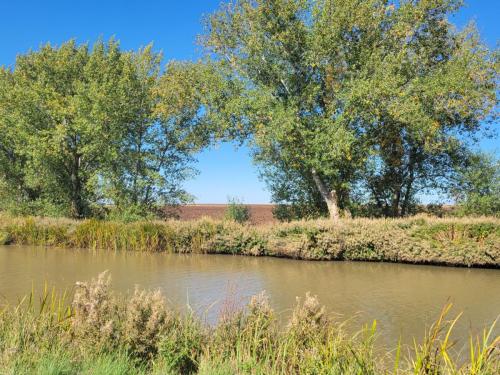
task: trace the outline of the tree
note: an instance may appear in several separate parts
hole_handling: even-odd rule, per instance
[[[454,185],[452,189],[452,195],[455,199],[459,207],[459,211],[464,214],[481,215],[498,215],[500,212],[500,160],[495,159],[493,155],[479,153],[477,154],[471,154],[466,165],[458,170]]]
[[[47,44],[38,51],[18,56],[13,70],[7,73],[10,83],[2,99],[2,127],[11,127],[17,139],[15,152],[24,160],[24,185],[56,203],[67,207],[73,217],[82,217],[88,214],[89,204],[93,199],[98,176],[97,171],[102,162],[112,156],[121,125],[125,121],[123,111],[127,89],[122,80],[124,65],[117,43],[112,41],[108,43],[98,42],[91,51],[87,45],[77,46],[73,40],[57,49]],[[7,139],[2,139],[2,144],[7,145]]]
[[[11,109],[6,104],[11,93],[10,88],[13,84],[13,77],[10,71],[2,67],[0,70],[0,120],[0,160],[0,196],[1,208],[9,208],[19,206],[22,202],[27,200],[32,201],[36,200],[40,195],[40,189],[36,186],[29,186],[26,175],[27,157],[22,151],[24,146],[24,142],[18,133],[14,122],[7,115]]]
[[[227,220],[233,221],[242,224],[248,222],[250,219],[250,211],[249,207],[243,204],[242,200],[235,197],[228,197],[228,203],[227,207],[225,211],[224,218]]]
[[[439,193],[447,195],[456,173],[456,169],[465,163],[468,152],[467,147],[454,137],[450,136],[441,147],[432,150],[426,149],[424,144],[409,141],[404,138],[390,147],[379,152],[386,152],[391,148],[394,152],[391,158],[385,159],[377,155],[368,164],[363,176],[362,187],[364,191],[365,202],[371,207],[371,213],[380,216],[404,216],[416,212],[418,201],[416,196],[418,192]]]
[[[388,37],[393,53],[384,55],[359,93],[358,102],[369,103],[363,109],[377,118],[374,124],[367,129],[377,159],[369,170],[366,183],[372,198],[385,214],[391,216],[405,215],[409,212],[418,192],[429,190],[447,190],[454,175],[455,167],[465,162],[469,137],[481,129],[481,122],[495,118],[489,116],[496,103],[496,82],[498,78],[495,56],[482,45],[474,26],[469,26],[462,32],[456,33],[446,17],[458,8],[460,1],[422,1],[414,4],[410,2],[403,3],[394,16],[396,20],[392,36]],[[400,34],[406,37],[402,40]]]
[[[0,73],[0,171],[3,207],[11,200],[32,206],[49,205],[58,209],[57,213],[79,218],[92,215],[92,207],[110,204],[119,209],[134,207],[134,212],[152,209],[158,204],[184,201],[189,197],[179,184],[192,173],[191,155],[208,141],[202,128],[205,117],[202,110],[203,89],[208,81],[203,78],[207,68],[201,63],[170,63],[162,74],[160,67],[161,55],[154,53],[151,46],[138,51],[121,51],[116,41],[106,42],[98,41],[92,48],[70,41],[57,48],[47,44],[38,51],[19,56],[13,69],[1,68]]]
[[[257,160],[277,167],[303,179],[306,184],[312,183],[324,201],[333,220],[338,221],[341,197],[348,197],[370,157],[378,157],[385,174],[400,176],[391,183],[393,214],[399,214],[401,205],[407,207],[415,192],[415,182],[422,177],[415,172],[416,155],[423,152],[431,154],[449,140],[452,133],[459,130],[476,131],[480,120],[488,114],[495,102],[495,69],[488,50],[483,48],[472,29],[459,35],[445,18],[458,7],[459,1],[446,0],[390,2],[379,0],[362,1],[328,0],[240,0],[227,5],[209,17],[204,44],[218,59],[222,72],[240,83],[242,91],[235,100],[238,105],[228,105],[235,113],[228,123],[250,135]],[[401,168],[403,160],[409,160],[408,167]]]
[[[202,90],[200,92],[202,65],[195,63],[169,63],[162,74],[160,67],[161,56],[153,53],[150,46],[138,53],[130,56],[134,71],[131,79],[130,104],[125,110],[129,113],[129,120],[123,124],[123,133],[117,157],[110,162],[103,175],[105,195],[119,208],[135,207],[150,211],[159,205],[183,203],[190,199],[189,194],[181,188],[181,183],[195,172],[191,165],[193,160],[192,154],[209,142],[201,129],[205,118],[200,114]]]
[[[300,173],[300,171],[291,170],[282,166],[277,162],[273,164],[271,163],[261,162],[261,175],[269,188],[272,201],[278,204],[273,211],[273,215],[278,219],[282,221],[288,221],[306,218],[308,219],[315,218],[328,214],[328,209],[324,201],[307,171]]]

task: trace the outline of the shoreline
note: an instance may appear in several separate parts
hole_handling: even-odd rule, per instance
[[[400,219],[345,219],[338,227],[325,220],[302,221],[254,226],[205,218],[194,221],[143,221],[127,223],[121,222],[90,220],[77,221],[63,218],[56,219],[31,217],[25,218],[0,216],[0,245],[28,245],[71,248],[180,253],[222,254],[232,255],[264,256],[302,260],[342,261],[362,261],[477,268],[500,269],[500,219],[487,217],[477,218],[437,218],[422,216]]]

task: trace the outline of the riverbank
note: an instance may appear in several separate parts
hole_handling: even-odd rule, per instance
[[[0,310],[0,374],[37,373],[42,374],[288,374],[385,374],[389,372],[396,374],[497,374],[500,367],[499,337],[492,337],[493,328],[479,338],[471,338],[467,355],[453,350],[467,344],[453,342],[448,338],[456,321],[446,314],[450,306],[445,307],[422,341],[409,351],[399,346],[388,352],[375,351],[376,322],[362,329],[356,334],[347,334],[343,324],[331,318],[315,297],[308,294],[297,302],[287,323],[280,324],[264,293],[254,297],[244,309],[237,309],[230,302],[220,310],[218,323],[214,326],[207,325],[193,315],[181,314],[169,306],[159,292],[149,292],[136,289],[132,295],[117,295],[110,292],[110,280],[108,274],[102,274],[94,281],[77,283],[71,304],[66,302],[64,296],[46,292],[42,297],[40,304],[35,304],[33,293],[19,305]]]
[[[232,222],[207,219],[186,222],[176,221],[149,221],[128,223],[92,220],[77,221],[66,219],[32,218],[15,218],[0,215],[0,243],[52,246],[58,247],[181,253],[208,253],[284,257],[297,259],[316,260],[382,261],[406,263],[500,268],[500,218],[437,218],[421,216],[402,219],[358,219],[344,220],[338,227],[325,220],[305,221],[258,226],[243,225]]]

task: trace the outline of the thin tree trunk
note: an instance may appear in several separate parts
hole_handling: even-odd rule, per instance
[[[415,154],[412,148],[409,159],[409,174],[408,179],[406,183],[406,190],[405,190],[403,202],[401,215],[404,216],[408,213],[409,203],[410,205],[410,200],[412,192],[412,187],[414,180],[414,157],[413,157]]]
[[[398,186],[396,188],[395,186],[395,191],[393,192],[392,203],[392,216],[394,217],[398,217],[400,213],[399,210],[401,195],[401,188],[402,187]]]
[[[333,189],[329,191],[315,170],[313,168],[312,174],[313,179],[321,195],[325,201],[327,205],[330,217],[330,218],[334,223],[338,223],[340,218],[339,212],[338,199],[337,192]]]
[[[82,196],[82,185],[79,173],[80,163],[80,156],[75,152],[73,156],[73,160],[70,177],[71,185],[71,208],[73,217],[78,218],[82,218],[84,214]]]

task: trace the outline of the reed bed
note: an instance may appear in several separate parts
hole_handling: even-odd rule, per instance
[[[130,295],[117,295],[110,291],[110,277],[105,273],[92,281],[77,283],[72,301],[67,301],[67,295],[45,291],[40,302],[36,303],[33,293],[17,306],[5,307],[0,313],[0,374],[260,374],[474,374],[497,375],[500,370],[500,337],[492,337],[493,326],[480,337],[471,339],[468,360],[452,354],[450,336],[456,319],[449,320],[448,313],[450,306],[446,306],[421,343],[416,343],[412,351],[407,354],[400,346],[387,353],[375,352],[376,322],[353,335],[345,332],[344,325],[331,318],[315,297],[308,294],[297,302],[286,325],[280,324],[265,294],[254,296],[246,307],[220,314],[217,325],[208,326],[191,314],[181,314],[170,307],[158,291],[146,291],[137,289]]]
[[[400,219],[356,219],[344,220],[340,225],[334,226],[327,220],[301,221],[259,226],[240,224],[234,222],[205,219],[194,221],[142,221],[130,223],[93,220],[76,221],[67,219],[29,218],[18,218],[0,215],[0,244],[22,244],[76,248],[182,253],[213,253],[285,257],[297,259],[316,260],[386,261],[391,262],[477,267],[500,267],[500,219],[488,217],[476,218],[438,218],[423,216]]]

